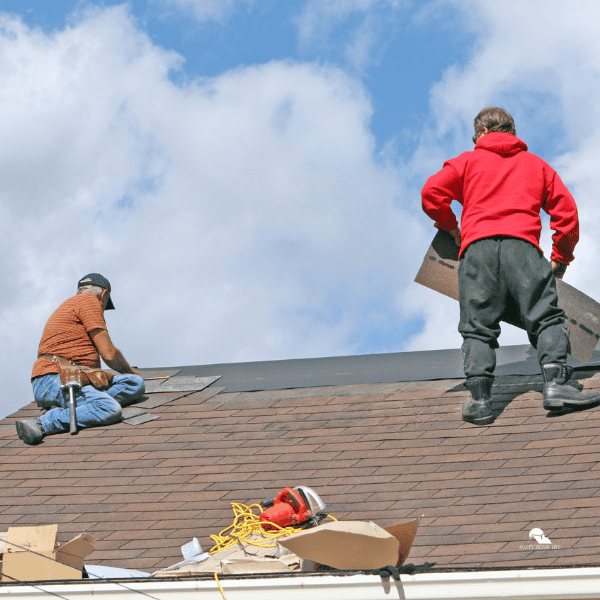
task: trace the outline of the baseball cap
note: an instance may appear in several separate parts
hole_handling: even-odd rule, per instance
[[[112,299],[110,295],[111,291],[111,286],[109,281],[105,277],[100,274],[96,273],[90,273],[79,280],[77,287],[80,288],[88,285],[92,285],[104,288],[109,292],[109,297],[106,309],[115,309]]]

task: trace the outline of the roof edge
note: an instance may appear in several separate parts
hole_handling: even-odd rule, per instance
[[[369,600],[397,597],[407,600],[438,600],[442,598],[458,598],[472,600],[494,600],[500,597],[539,600],[547,600],[559,598],[584,599],[597,598],[600,587],[600,567],[585,568],[543,569],[401,575],[401,581],[383,580],[377,575],[359,575],[299,573],[292,577],[279,577],[227,578],[220,581],[225,597],[229,600],[278,600],[287,592],[293,592],[294,600],[316,600],[342,597],[354,600]],[[78,598],[91,598],[101,594],[117,597],[121,600],[138,600],[143,596],[157,597],[166,592],[176,592],[179,599],[197,598],[198,592],[206,592],[212,598],[220,597],[219,582],[213,579],[202,578],[173,581],[155,580],[139,582],[118,583],[113,581],[86,583],[78,581],[73,583],[4,585],[0,586],[0,595],[21,600],[39,600],[41,591],[59,595],[77,593]]]

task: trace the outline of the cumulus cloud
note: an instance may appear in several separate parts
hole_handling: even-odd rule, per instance
[[[111,280],[116,310],[106,314],[111,337],[133,364],[144,367],[351,354],[374,323],[391,331],[402,321],[392,302],[415,260],[415,240],[424,233],[415,216],[393,204],[404,191],[397,169],[376,157],[369,125],[372,108],[362,85],[339,70],[311,64],[275,62],[237,70],[184,85],[175,85],[168,76],[182,65],[182,57],[155,46],[122,7],[86,12],[65,29],[48,35],[4,14],[0,21],[0,73],[4,82],[0,102],[4,118],[0,124],[3,175],[0,187],[2,274],[0,344],[5,370],[2,415],[30,401],[29,375],[45,320],[59,303],[74,293],[77,280],[87,272],[101,272]]]
[[[310,0],[295,20],[298,30],[300,45],[305,48],[318,47],[334,47],[340,44],[340,39],[348,38],[343,44],[345,61],[360,72],[377,60],[386,44],[386,33],[392,25],[399,9],[407,4],[406,0]],[[331,32],[337,29],[334,37]]]
[[[530,148],[555,167],[576,198],[581,219],[581,240],[576,250],[576,258],[564,279],[596,299],[600,299],[600,290],[597,284],[600,268],[594,258],[600,250],[597,232],[600,225],[597,191],[600,185],[600,173],[596,165],[600,149],[599,91],[600,83],[600,38],[599,33],[600,7],[594,3],[549,1],[523,3],[511,0],[500,2],[435,2],[439,10],[450,11],[452,18],[462,19],[462,26],[473,30],[478,36],[467,64],[450,67],[431,91],[431,122],[422,133],[421,145],[410,162],[409,169],[422,180],[441,167],[442,160],[467,149],[473,118],[482,107],[489,104],[502,105],[512,112],[517,124],[517,133],[528,143]],[[461,343],[455,332],[457,308],[448,304],[452,317],[445,323],[439,316],[438,299],[423,291],[408,289],[401,304],[426,317],[426,327],[411,343],[410,349],[446,347],[449,341]],[[526,334],[504,325],[500,343],[527,343]],[[548,257],[551,249],[550,229],[546,218],[541,245]]]

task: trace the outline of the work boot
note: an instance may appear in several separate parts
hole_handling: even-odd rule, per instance
[[[494,420],[491,404],[491,390],[493,383],[493,379],[485,377],[478,377],[466,380],[465,385],[471,392],[472,398],[464,403],[462,409],[462,416],[463,420],[477,425],[486,425],[490,423]]]
[[[36,418],[30,418],[15,422],[17,432],[20,439],[25,443],[29,445],[36,445],[40,443],[45,435],[46,435],[41,422],[40,418],[34,417]]]
[[[543,397],[543,405],[544,409],[552,411],[561,410],[566,406],[571,407],[585,407],[594,405],[600,403],[600,394],[593,392],[585,392],[577,390],[574,386],[565,384],[570,378],[573,372],[573,368],[565,364],[559,364],[549,363],[542,366],[542,372],[544,380]]]

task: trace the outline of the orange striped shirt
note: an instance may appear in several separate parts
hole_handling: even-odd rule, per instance
[[[62,303],[50,317],[47,322],[43,332],[37,355],[46,354],[56,355],[88,367],[97,368],[101,367],[99,354],[88,333],[95,329],[107,329],[100,301],[92,293],[83,293],[72,297]],[[51,373],[60,373],[59,366],[47,359],[38,358],[33,367],[31,378]]]

